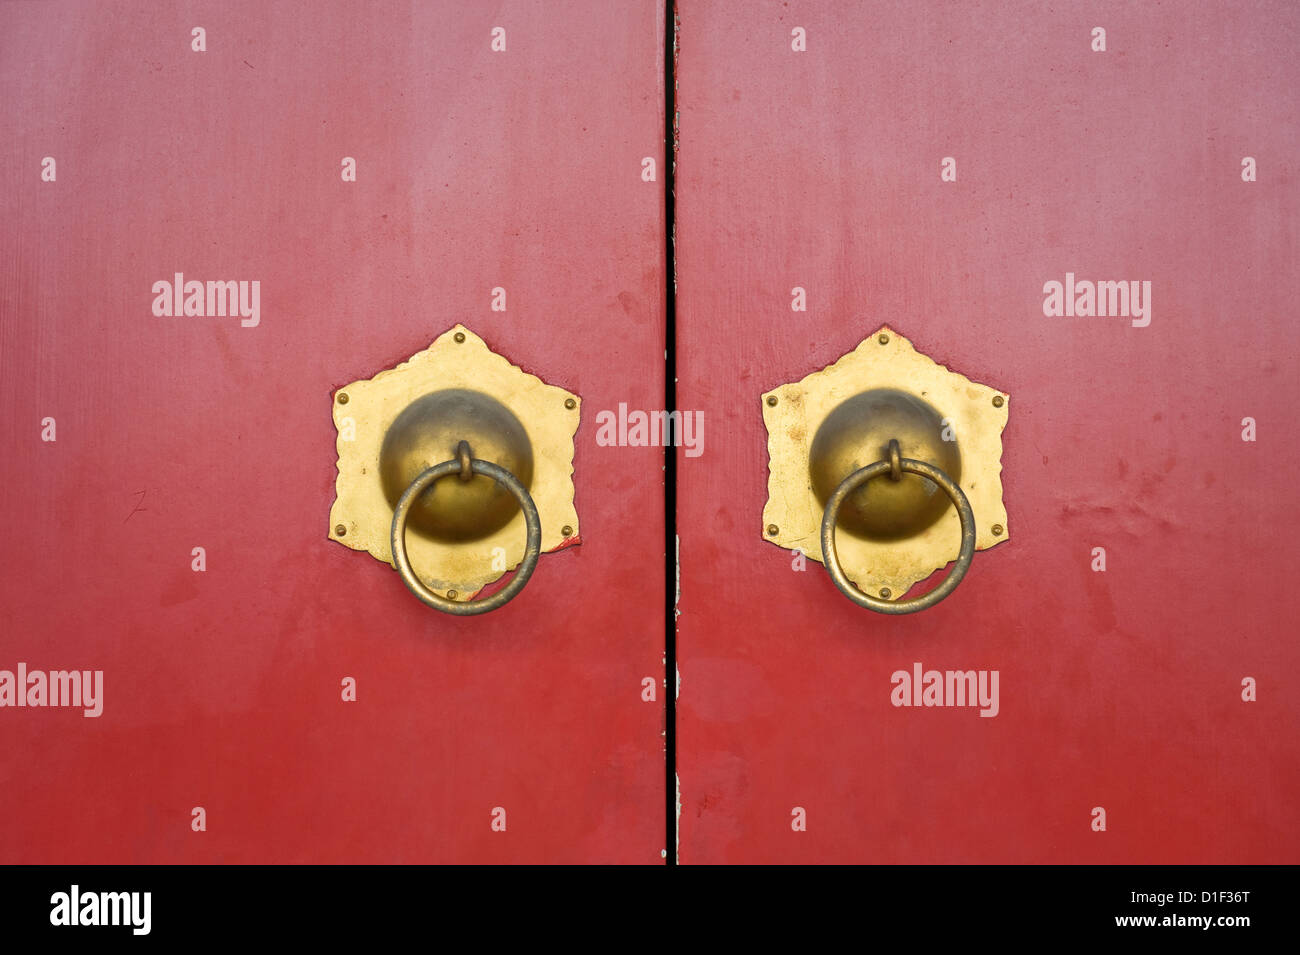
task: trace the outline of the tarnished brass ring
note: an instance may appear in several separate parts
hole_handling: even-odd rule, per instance
[[[883,460],[853,472],[840,483],[827,501],[821,528],[821,539],[824,564],[837,588],[848,598],[859,605],[880,613],[899,615],[913,613],[932,607],[953,592],[969,568],[976,546],[974,514],[968,500],[959,486],[941,469],[914,459],[902,458],[897,462],[902,471],[928,478],[944,490],[957,509],[961,530],[961,543],[958,557],[951,571],[937,587],[922,596],[909,600],[891,601],[865,594],[849,580],[840,565],[835,542],[836,521],[839,510],[848,495],[872,479],[891,472],[891,460]]]
[[[540,518],[535,504],[526,487],[509,470],[487,461],[471,457],[470,463],[473,473],[491,478],[511,492],[522,509],[526,524],[526,545],[523,558],[510,582],[491,596],[479,601],[455,601],[432,591],[419,580],[411,566],[405,543],[406,526],[411,508],[419,496],[440,478],[461,472],[462,460],[452,459],[427,469],[414,479],[402,494],[394,510],[391,528],[391,546],[394,562],[404,584],[422,603],[446,613],[463,616],[482,614],[499,608],[515,597],[527,583],[535,568],[540,555],[541,539]]]

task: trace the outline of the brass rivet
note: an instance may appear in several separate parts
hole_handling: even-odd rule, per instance
[[[457,595],[457,591],[453,589],[448,591],[447,594],[448,599],[456,599]]]
[[[889,588],[880,588],[880,597],[884,599],[890,599],[892,592]]]
[[[775,406],[778,404],[778,400],[777,396],[773,395],[769,395],[766,399],[767,406]]]
[[[999,408],[1004,405],[1004,397],[1000,396],[994,396],[992,400],[993,406]]]
[[[769,524],[766,529],[769,536],[777,536],[779,532],[779,527],[774,524]]]
[[[888,344],[890,340],[889,335],[883,333],[878,336],[878,340],[879,344],[884,345]]]
[[[571,537],[574,532],[573,528],[569,525],[564,525],[561,530],[562,536],[566,538]]]
[[[345,536],[346,532],[346,525],[340,524],[335,526],[335,534],[340,537]]]
[[[571,410],[575,408],[577,403],[574,398],[570,397],[571,398],[566,398],[564,403],[566,408]]]
[[[462,332],[456,332],[454,335],[455,342],[459,343],[463,343],[465,340],[465,334]]]
[[[1004,527],[1000,524],[994,524],[991,529],[994,536],[1001,536],[1004,532]]]
[[[338,404],[347,404],[349,400],[348,394],[344,392],[340,392],[337,397]]]

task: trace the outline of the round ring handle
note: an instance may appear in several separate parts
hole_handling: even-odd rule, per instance
[[[521,591],[533,573],[540,555],[541,539],[540,518],[535,504],[526,487],[507,469],[485,460],[470,457],[469,464],[473,473],[491,478],[511,492],[522,509],[526,524],[526,545],[523,559],[510,582],[491,596],[479,601],[455,601],[436,593],[425,586],[413,571],[406,548],[405,533],[410,511],[417,498],[439,478],[463,472],[462,455],[429,468],[416,477],[402,494],[394,510],[391,528],[391,547],[395,565],[405,586],[425,604],[445,613],[462,616],[482,614],[499,608],[507,603]]]
[[[968,500],[959,486],[941,469],[921,461],[905,458],[878,461],[854,472],[839,484],[827,502],[821,527],[821,541],[825,566],[837,588],[848,598],[859,605],[880,613],[898,615],[914,613],[932,607],[953,592],[969,568],[976,545],[974,515]],[[873,478],[891,473],[894,468],[930,479],[946,493],[957,509],[961,528],[961,546],[955,565],[940,585],[922,596],[908,600],[892,601],[865,594],[849,580],[841,567],[835,544],[836,519],[841,506],[848,495]]]

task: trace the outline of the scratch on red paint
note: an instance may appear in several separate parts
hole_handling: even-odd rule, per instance
[[[571,547],[580,545],[582,541],[580,534],[567,538],[554,548],[547,553],[554,553]]]

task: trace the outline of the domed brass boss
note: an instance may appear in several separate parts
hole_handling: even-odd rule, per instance
[[[824,507],[841,482],[852,473],[889,457],[891,441],[898,441],[898,454],[936,466],[958,483],[961,475],[961,456],[955,436],[946,432],[942,417],[928,402],[899,389],[876,387],[845,400],[822,422],[813,439],[809,456],[809,470],[814,492]],[[874,480],[848,494],[839,511],[839,529],[873,540],[892,541],[914,536],[936,522],[953,504],[932,480],[912,473],[901,473],[884,480]]]
[[[826,564],[836,587],[857,604],[884,613],[909,613],[931,606],[951,593],[965,574],[975,552],[1009,539],[1001,482],[1001,433],[1009,417],[1007,393],[972,381],[916,351],[911,342],[886,325],[867,337],[852,351],[820,371],[763,393],[761,406],[768,433],[769,480],[760,533],[765,540]],[[946,580],[921,597],[906,598],[910,587],[955,560]]]
[[[408,589],[427,605],[451,614],[472,615],[501,606],[521,591],[542,553],[580,542],[572,476],[575,434],[580,418],[580,398],[527,373],[488,349],[482,338],[458,324],[405,362],[338,389],[333,396],[338,475],[329,521],[329,538],[394,566]],[[479,591],[513,569],[515,577],[489,597],[476,600]]]
[[[469,389],[457,388],[436,391],[410,402],[387,429],[379,455],[379,470],[385,496],[394,509],[410,484],[424,471],[444,461],[458,457],[460,441],[467,442],[469,456],[494,463],[509,472],[527,489],[532,485],[534,463],[532,447],[523,424],[506,406],[487,394]],[[479,541],[504,527],[519,511],[519,504],[509,490],[486,475],[468,474],[433,485],[410,507],[409,528],[439,542]]]

